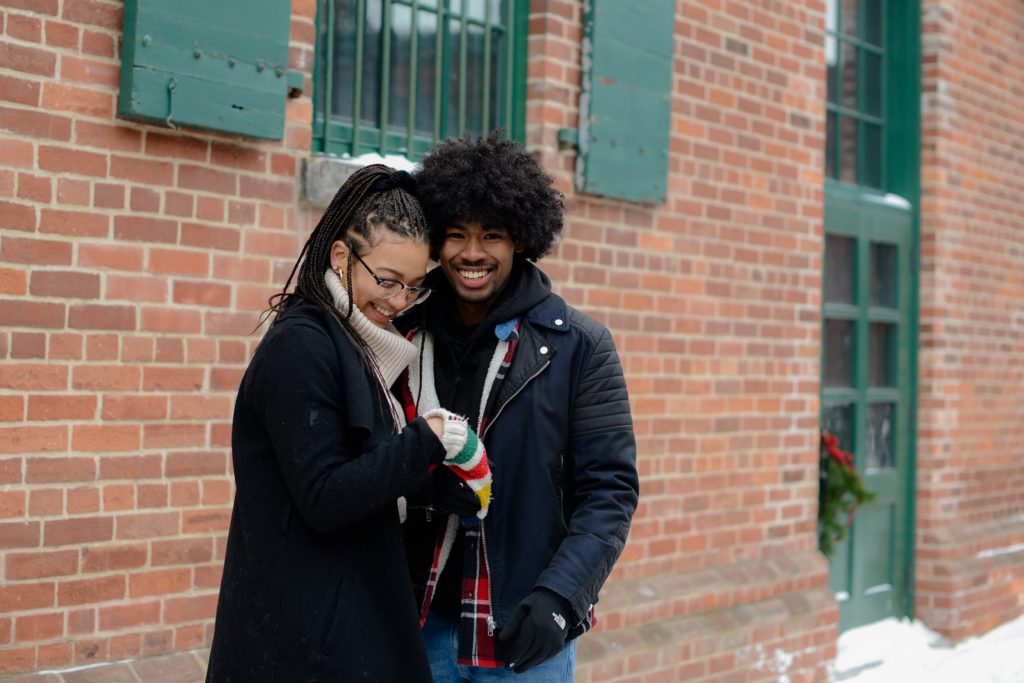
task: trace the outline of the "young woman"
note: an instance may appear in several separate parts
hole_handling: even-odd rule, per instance
[[[234,413],[232,443],[237,492],[231,521],[207,682],[326,681],[431,681],[401,537],[397,499],[424,484],[432,465],[454,463],[468,441],[465,423],[443,411],[405,423],[400,405],[387,390],[416,355],[418,350],[392,328],[391,319],[430,295],[423,283],[429,261],[426,226],[408,174],[377,164],[358,170],[340,189],[307,242],[281,294],[272,301],[273,323],[258,347],[241,382]],[[293,293],[288,289],[297,268],[299,273]]]

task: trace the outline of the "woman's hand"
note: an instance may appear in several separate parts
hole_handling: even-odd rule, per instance
[[[427,418],[426,419],[428,425],[438,439],[441,440],[444,430],[444,419],[440,416],[435,415]]]

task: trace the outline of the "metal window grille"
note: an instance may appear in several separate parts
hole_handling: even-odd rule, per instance
[[[436,141],[468,132],[477,135],[503,127],[511,138],[523,140],[524,118],[526,21],[527,0],[321,0],[319,9],[313,150],[324,153],[356,156],[370,152],[420,158]]]

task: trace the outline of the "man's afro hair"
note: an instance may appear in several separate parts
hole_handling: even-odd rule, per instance
[[[563,228],[564,197],[553,185],[553,181],[536,160],[515,142],[502,138],[502,131],[494,131],[489,136],[475,139],[468,135],[460,139],[449,139],[438,144],[422,159],[422,169],[416,174],[417,194],[430,227],[432,249],[436,252],[443,244],[447,227],[467,222],[476,222],[505,229],[527,259],[535,261],[550,252],[555,239]]]

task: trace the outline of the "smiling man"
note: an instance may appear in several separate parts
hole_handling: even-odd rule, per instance
[[[439,405],[468,417],[485,443],[494,477],[490,510],[482,523],[450,503],[460,496],[444,489],[460,482],[435,476],[432,502],[411,506],[405,529],[413,579],[420,596],[425,637],[435,682],[488,681],[514,676],[517,680],[572,681],[577,637],[590,628],[598,593],[621,552],[638,499],[634,436],[623,373],[608,329],[574,309],[552,291],[550,280],[533,262],[548,253],[563,224],[563,199],[534,158],[513,143],[494,134],[484,139],[448,140],[430,151],[417,175],[418,194],[432,229],[432,250],[440,265],[424,282],[434,290],[418,320],[410,321],[423,361],[410,369],[405,397],[408,411]],[[463,515],[462,520],[435,514],[437,510]]]

